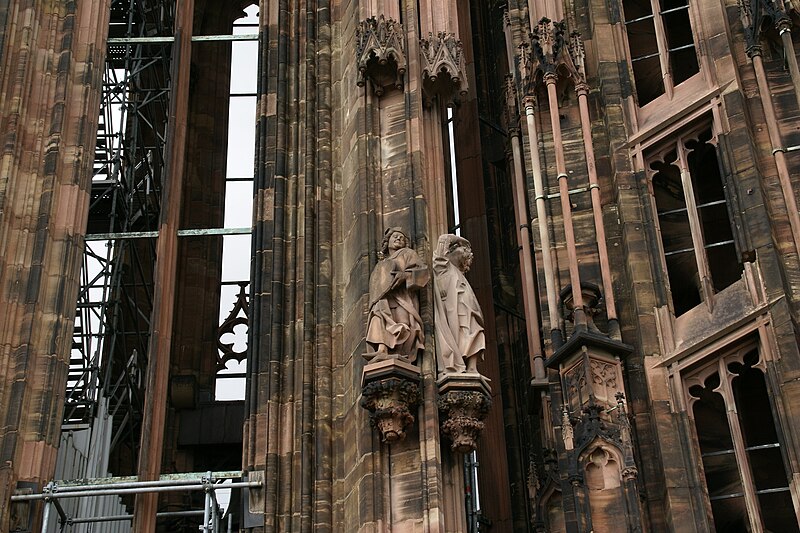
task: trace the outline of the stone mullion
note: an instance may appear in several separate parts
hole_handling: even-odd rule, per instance
[[[717,360],[719,376],[721,383],[714,391],[720,394],[723,398],[725,406],[725,414],[730,430],[737,466],[742,487],[745,494],[744,498],[752,531],[763,531],[763,525],[760,508],[752,471],[749,463],[744,436],[740,425],[732,383],[736,376],[727,369],[730,362],[727,358],[722,357]]]
[[[710,277],[702,227],[693,186],[688,160],[688,155],[684,138],[679,138],[676,145],[678,156],[677,161],[687,209],[687,216],[689,223],[694,251],[694,257],[700,278],[702,297],[709,310],[713,309],[713,298],[714,290]]]

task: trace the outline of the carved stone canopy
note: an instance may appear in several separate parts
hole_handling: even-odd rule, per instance
[[[790,28],[793,24],[788,12],[790,10],[797,12],[800,7],[800,0],[736,0],[744,30],[746,50],[749,56],[760,55],[761,51],[760,40],[764,31],[769,27],[770,23],[779,31]]]
[[[428,39],[420,39],[420,46],[423,81],[423,88],[429,100],[436,96],[450,101],[455,95],[465,95],[468,90],[468,84],[466,76],[466,66],[462,43],[453,33],[439,32],[436,36],[429,32]]]
[[[539,20],[530,35],[530,43],[522,43],[519,48],[518,57],[518,64],[521,77],[526,90],[532,94],[537,83],[548,76],[556,77],[561,72],[566,72],[566,77],[571,78],[576,85],[585,85],[586,81],[585,64],[585,48],[580,34],[574,30],[568,36],[566,23],[562,21],[553,21],[545,17]]]
[[[392,19],[385,19],[383,15],[377,18],[373,17],[360,22],[357,28],[357,65],[359,72],[357,85],[362,88],[369,80],[376,95],[380,96],[384,93],[385,87],[390,86],[401,89],[403,85],[403,78],[407,67],[406,63],[404,40],[404,33],[402,24]]]

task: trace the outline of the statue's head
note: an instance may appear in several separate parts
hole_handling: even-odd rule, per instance
[[[389,255],[394,251],[403,248],[409,247],[410,243],[408,236],[402,228],[398,227],[389,227],[384,233],[382,244],[381,252],[384,258]]]
[[[472,251],[471,244],[467,239],[453,234],[450,238],[447,255],[448,259],[458,268],[464,273],[468,272],[471,266],[474,256]]]

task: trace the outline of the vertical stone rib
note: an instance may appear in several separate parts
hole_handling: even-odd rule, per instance
[[[551,246],[548,228],[549,220],[546,209],[542,170],[539,151],[539,137],[536,126],[536,116],[535,101],[533,97],[526,97],[524,103],[529,142],[529,146],[534,184],[534,189],[536,209],[536,223],[539,233],[540,245],[542,252],[542,268],[544,273],[548,310],[548,323],[551,334],[551,340],[557,348],[561,343],[561,331],[558,310],[556,286]]]
[[[166,152],[168,156],[165,171],[166,180],[163,195],[154,280],[154,302],[148,351],[148,364],[146,376],[146,394],[143,413],[138,464],[139,480],[157,479],[161,472],[168,390],[175,296],[177,263],[177,232],[179,224],[184,173],[191,58],[191,42],[194,8],[194,0],[183,0],[178,4],[171,74],[173,82],[169,115],[170,131],[167,139]],[[158,493],[144,493],[137,496],[134,515],[133,528],[137,533],[155,532]]]
[[[523,284],[523,304],[527,325],[526,330],[530,362],[531,375],[537,380],[546,380],[541,340],[539,329],[539,311],[534,291],[535,287],[530,242],[527,205],[525,201],[524,174],[524,168],[522,158],[521,133],[517,125],[511,132],[511,162],[513,170],[512,185],[516,221],[518,227],[516,233],[519,243],[520,273]]]
[[[317,213],[316,264],[315,289],[317,350],[315,356],[314,386],[316,393],[314,405],[313,448],[315,459],[312,522],[319,533],[332,532],[332,434],[331,430],[332,408],[332,312],[332,285],[331,272],[332,260],[331,247],[333,238],[332,231],[332,204],[331,157],[331,73],[330,6],[329,0],[318,0],[317,5],[317,36],[318,40],[317,63],[317,80],[318,92],[316,132],[317,136],[315,188],[313,192],[316,196]]]
[[[287,81],[289,35],[286,27],[289,14],[288,0],[282,0],[267,5],[267,17],[262,16],[262,57],[266,56],[266,79],[262,76],[259,85],[260,122],[266,123],[257,140],[259,151],[264,150],[265,158],[259,166],[257,177],[257,216],[253,247],[257,260],[259,283],[253,289],[254,308],[264,315],[253,326],[251,334],[256,373],[253,388],[258,390],[250,416],[255,412],[255,448],[252,453],[254,469],[265,469],[264,504],[264,531],[278,531],[278,492],[282,482],[279,472],[278,437],[282,429],[279,411],[281,403],[281,363],[283,347],[282,317],[284,304],[282,279],[284,271],[284,207],[286,199],[288,86]]]
[[[571,201],[569,197],[565,160],[563,148],[556,90],[556,76],[552,74],[547,74],[544,79],[547,89],[555,154],[557,175],[566,245],[569,261],[569,273],[574,306],[575,326],[579,329],[586,329],[586,320],[581,286],[572,216]]]
[[[305,165],[304,196],[303,305],[303,373],[301,420],[300,463],[302,466],[300,531],[310,533],[313,525],[313,492],[314,470],[308,466],[316,463],[313,446],[315,383],[314,372],[316,357],[316,288],[316,260],[315,248],[317,240],[315,203],[316,195],[316,159],[313,155],[317,151],[316,118],[316,89],[315,52],[317,47],[316,24],[316,1],[308,0],[305,19],[307,45],[305,49],[304,61],[309,67],[305,75],[306,87],[304,158]]]
[[[593,215],[597,239],[598,252],[603,288],[603,295],[605,302],[609,324],[609,334],[616,339],[620,339],[619,326],[611,276],[611,272],[606,241],[605,228],[603,220],[600,190],[597,174],[591,128],[591,122],[588,104],[588,88],[584,83],[576,87],[578,99],[582,133],[586,158]]]

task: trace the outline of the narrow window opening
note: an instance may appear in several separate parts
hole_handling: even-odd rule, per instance
[[[672,296],[675,315],[680,315],[701,303],[701,286],[690,225],[688,208],[682,184],[680,168],[676,165],[677,155],[675,151],[670,151],[662,161],[654,162],[650,167],[657,172],[653,177],[653,188],[663,247]]]
[[[227,158],[226,163],[224,229],[250,228],[252,224],[254,167],[257,70],[254,66],[257,62],[257,41],[234,41],[231,45],[231,81],[230,85]],[[218,369],[215,390],[215,400],[244,400],[249,301],[251,238],[249,234],[223,236],[222,277],[220,293],[218,363]],[[246,16],[236,20],[233,26],[233,35],[250,34],[258,24],[258,6],[252,5],[244,9]]]
[[[464,487],[465,493],[465,505],[467,512],[467,527],[468,533],[478,533],[484,529],[481,526],[481,508],[480,495],[478,485],[478,472],[479,464],[477,460],[477,453],[473,451],[464,457],[464,461],[465,483]]]
[[[697,204],[698,214],[703,235],[703,239],[714,289],[719,291],[729,286],[741,277],[742,266],[737,255],[724,189],[715,147],[708,142],[712,134],[708,129],[697,139],[689,142],[685,145],[691,150],[688,155],[689,168]]]
[[[673,84],[678,85],[700,71],[696,53],[692,28],[689,16],[689,6],[685,0],[661,0],[661,14],[666,36],[669,60],[669,67],[671,71]]]
[[[754,350],[745,356],[743,363],[735,362],[728,365],[729,370],[737,375],[732,382],[735,401],[744,440],[745,448],[764,525],[767,531],[794,532],[800,531],[795,514],[777,432],[775,425],[764,375],[761,371],[752,366],[758,362],[758,352]]]
[[[720,375],[716,372],[705,380],[704,386],[692,386],[688,392],[698,400],[694,403],[693,410],[706,483],[717,533],[749,531],[749,525],[744,488],[741,481],[730,428],[727,422],[726,405],[722,395],[716,391],[720,386]]]
[[[546,502],[545,506],[546,512],[548,531],[552,533],[566,533],[566,525],[563,508],[562,495],[560,491],[555,491]]]
[[[448,152],[445,157],[446,165],[446,179],[448,186],[446,193],[448,198],[448,212],[450,232],[460,236],[461,234],[459,207],[459,192],[455,150],[454,121],[454,116],[453,107],[447,105],[446,109],[446,120],[445,129]]]

